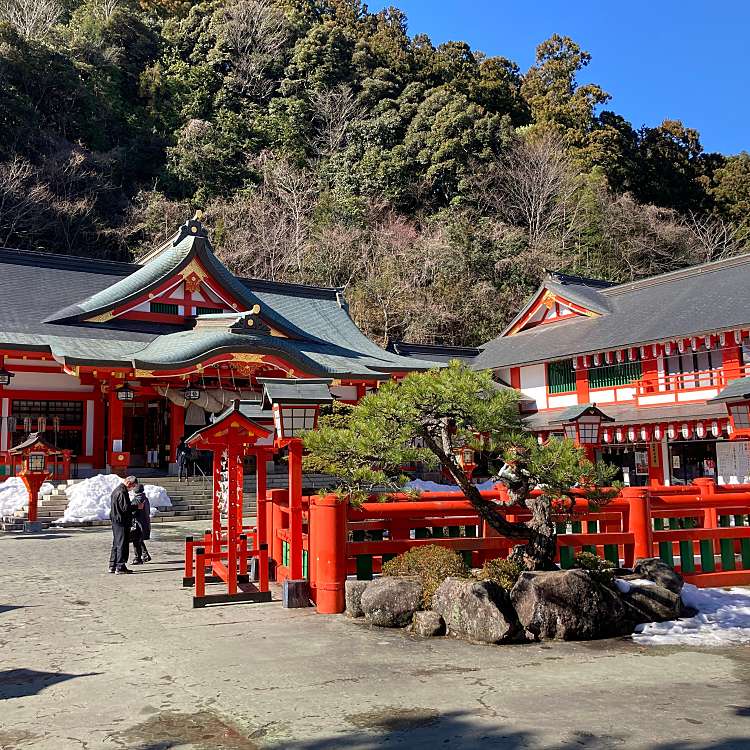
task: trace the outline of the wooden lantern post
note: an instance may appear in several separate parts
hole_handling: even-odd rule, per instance
[[[42,485],[51,475],[48,466],[50,458],[59,457],[62,453],[43,438],[40,433],[32,433],[20,444],[9,451],[10,455],[20,455],[23,467],[20,476],[26,488],[29,497],[28,510],[28,519],[24,524],[24,531],[34,533],[42,532],[42,525],[38,518],[38,496]]]

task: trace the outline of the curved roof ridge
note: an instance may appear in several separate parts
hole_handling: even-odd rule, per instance
[[[124,274],[137,270],[137,264],[127,262],[73,255],[53,253],[5,247],[0,247],[0,262],[11,262],[15,264],[39,266],[50,268],[58,268],[62,270],[79,270],[89,273],[111,274],[120,271]],[[85,263],[85,268],[80,267]]]

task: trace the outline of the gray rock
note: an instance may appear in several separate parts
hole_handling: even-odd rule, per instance
[[[361,605],[361,598],[363,593],[371,581],[367,580],[359,580],[347,579],[345,582],[345,606],[346,604],[345,614],[350,617],[355,618],[364,617],[364,612]]]
[[[449,577],[442,583],[433,596],[432,609],[444,619],[448,634],[473,641],[485,643],[497,643],[506,642],[522,638],[523,631],[519,624],[506,592],[494,582]]]
[[[381,627],[407,627],[411,622],[414,614],[420,607],[423,594],[423,588],[419,579],[414,577],[396,577],[384,576],[370,582],[361,596],[361,607],[368,622]]]
[[[635,624],[667,621],[677,619],[685,614],[680,595],[663,586],[656,583],[639,583],[630,579],[620,592],[620,596],[628,609],[627,616],[632,619]]]
[[[411,629],[417,635],[423,637],[430,637],[439,636],[445,634],[446,628],[444,620],[437,612],[431,611],[418,611],[414,614]]]
[[[684,583],[682,576],[666,563],[658,558],[646,558],[637,560],[633,570],[634,574],[641,578],[645,578],[651,580],[677,594],[681,593]]]
[[[569,640],[586,640],[632,633],[635,623],[626,616],[627,609],[618,592],[594,581],[588,573],[580,569],[570,570],[523,572],[509,594],[522,626],[536,637],[542,639]]]

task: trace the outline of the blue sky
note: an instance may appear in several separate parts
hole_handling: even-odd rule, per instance
[[[598,83],[613,96],[608,107],[628,118],[634,126],[659,124],[665,118],[681,119],[687,126],[699,129],[705,150],[729,154],[750,149],[750,0],[660,0],[621,2],[608,0],[396,0],[368,2],[371,12],[393,4],[407,13],[410,34],[427,33],[435,43],[458,39],[491,55],[502,55],[516,61],[524,71],[533,63],[536,45],[556,32],[574,38],[594,58],[579,80]]]

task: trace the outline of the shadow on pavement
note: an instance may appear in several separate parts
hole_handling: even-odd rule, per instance
[[[72,679],[100,674],[96,672],[77,674],[47,672],[25,669],[10,670],[0,671],[0,700],[5,700],[35,695],[49,686]]]
[[[63,533],[56,533],[39,534],[15,534],[12,538],[16,540],[39,540],[62,539],[69,538],[71,534]]]

